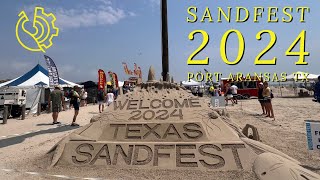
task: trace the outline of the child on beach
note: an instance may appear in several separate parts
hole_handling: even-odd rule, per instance
[[[114,98],[115,100],[114,96],[115,97],[113,93],[112,94],[112,90],[109,89],[108,91],[107,98],[107,106],[109,106],[113,101],[114,103]]]

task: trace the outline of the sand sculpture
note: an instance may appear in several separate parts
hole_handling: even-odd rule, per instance
[[[247,138],[237,125],[233,123],[224,109],[215,109],[202,99],[198,98],[175,84],[167,82],[157,82],[154,78],[154,72],[151,67],[149,74],[147,83],[142,84],[131,93],[123,95],[112,104],[105,113],[93,118],[90,124],[75,131],[56,144],[49,152],[52,156],[51,166],[101,166],[125,168],[140,168],[181,169],[194,169],[216,171],[250,171],[255,173],[258,179],[266,180],[287,179],[320,179],[319,175],[301,167],[298,161],[275,149],[255,140]]]

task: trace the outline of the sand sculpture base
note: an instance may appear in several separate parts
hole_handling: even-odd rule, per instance
[[[66,165],[79,166],[100,166],[125,168],[166,169],[193,169],[219,171],[254,171],[259,179],[276,179],[284,176],[277,176],[291,171],[309,178],[319,178],[318,175],[299,166],[299,162],[284,154],[260,142],[249,139],[241,132],[240,128],[227,117],[224,109],[214,109],[204,100],[196,97],[174,84],[153,82],[144,84],[133,92],[124,95],[109,106],[105,113],[93,118],[90,124],[77,130],[62,140],[49,151],[53,153],[52,166]],[[274,168],[281,161],[282,165],[280,169]],[[267,157],[278,157],[271,160]]]

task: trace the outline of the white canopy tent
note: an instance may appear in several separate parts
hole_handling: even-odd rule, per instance
[[[182,81],[182,85],[185,86],[197,86],[201,85],[201,82],[197,82],[191,79],[190,81]]]
[[[43,87],[49,87],[49,80],[48,71],[38,64],[31,70],[23,75],[12,80],[4,83],[0,84],[0,87],[32,87],[36,86]],[[66,80],[61,78],[59,78],[59,83],[61,87],[72,87],[77,86],[82,87],[82,86],[72,82]]]
[[[293,80],[291,81],[298,80],[305,80],[306,77],[305,76],[307,73],[306,72],[298,71],[296,72],[295,72],[291,74],[286,77],[287,80]],[[308,74],[307,77],[308,80],[316,80],[318,77],[318,75],[314,74]]]
[[[118,85],[119,87],[123,87],[124,83],[123,81],[118,81]]]

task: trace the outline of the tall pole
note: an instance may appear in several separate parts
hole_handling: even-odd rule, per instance
[[[169,64],[169,60],[168,43],[168,29],[167,12],[167,0],[162,0],[161,3],[161,16],[162,24],[161,22],[162,32],[162,73],[163,81],[168,81]]]

